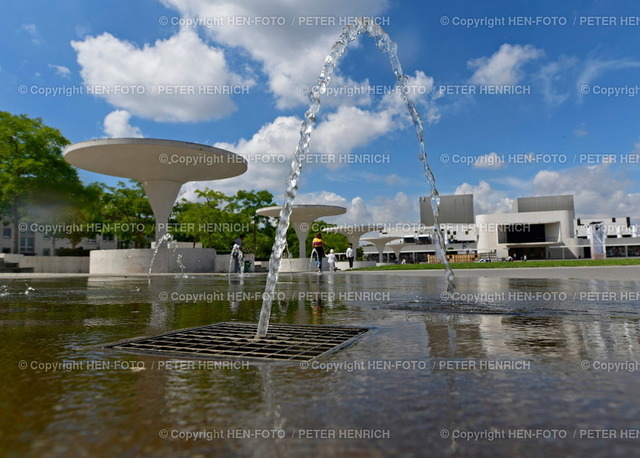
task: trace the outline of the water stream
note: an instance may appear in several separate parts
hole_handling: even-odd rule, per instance
[[[244,270],[243,253],[238,245],[234,244],[234,245],[230,254],[229,261],[229,267],[228,271],[230,278],[232,274],[244,274]],[[240,272],[237,272],[236,273],[236,257]]]
[[[184,270],[185,268],[184,264],[182,262],[182,254],[178,254],[176,259],[177,263],[181,270],[180,274],[180,278],[185,278]]]
[[[163,243],[165,243],[168,248],[169,244],[169,243],[172,239],[172,235],[170,233],[166,233],[157,241],[156,246],[150,262],[148,273],[148,277],[150,278],[152,271],[153,265],[157,254]]]
[[[300,130],[300,137],[292,162],[283,206],[281,210],[269,266],[269,270],[256,338],[265,338],[267,334],[272,302],[280,268],[282,253],[284,249],[289,221],[298,187],[298,183],[302,167],[301,158],[308,153],[311,134],[316,122],[316,116],[320,108],[320,96],[326,92],[334,70],[349,44],[359,36],[365,34],[375,39],[378,49],[388,54],[393,71],[396,77],[396,87],[406,105],[415,128],[419,144],[419,157],[431,189],[430,193],[431,205],[434,217],[434,227],[436,246],[440,247],[441,259],[446,271],[447,291],[451,293],[455,292],[454,275],[446,258],[443,238],[438,220],[440,198],[435,183],[435,178],[428,163],[424,143],[424,129],[422,120],[412,100],[408,95],[407,78],[403,71],[397,56],[397,46],[383,29],[373,21],[359,17],[354,23],[345,26],[338,40],[334,43],[316,83],[310,94],[311,104],[306,112]]]

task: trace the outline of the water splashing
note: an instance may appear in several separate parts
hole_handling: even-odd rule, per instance
[[[229,263],[229,267],[228,272],[230,277],[232,273],[238,273],[243,276],[244,272],[244,264],[243,259],[244,255],[239,245],[234,243],[232,250],[230,254]]]
[[[290,272],[293,273],[292,261],[291,260],[292,256],[288,248],[288,245],[285,240],[284,254],[285,252],[285,258],[288,259],[289,267]]]
[[[156,246],[150,262],[148,273],[149,280],[152,272],[152,269],[156,256],[159,250],[163,243],[165,243],[169,248],[169,243],[172,239],[172,235],[170,233],[166,233],[157,241]]]
[[[317,252],[315,248],[313,248],[310,257],[308,268],[308,272],[312,272],[312,268],[316,271],[321,272],[321,265],[318,265],[318,262],[316,261],[317,257]]]
[[[366,34],[375,39],[378,49],[388,54],[393,72],[396,77],[396,87],[406,105],[415,128],[419,144],[419,158],[423,166],[425,174],[431,188],[431,205],[434,216],[434,229],[437,246],[445,253],[443,240],[438,222],[439,204],[440,199],[435,183],[435,178],[428,163],[424,143],[424,132],[423,123],[412,100],[408,96],[407,78],[404,74],[397,56],[397,46],[382,28],[373,21],[359,17],[354,23],[345,26],[338,40],[334,43],[316,83],[310,95],[311,104],[306,112],[300,130],[300,137],[292,162],[283,206],[281,211],[269,265],[269,270],[256,338],[264,338],[267,334],[272,301],[279,273],[282,255],[286,241],[286,236],[302,166],[301,158],[308,154],[311,133],[316,122],[316,115],[320,108],[320,96],[326,92],[334,70],[350,42],[354,41],[359,35]],[[446,256],[442,255],[442,261],[446,270],[447,291],[451,293],[455,291],[454,276]]]
[[[185,267],[183,263],[182,262],[182,254],[177,254],[177,260],[176,258],[177,263],[181,270],[180,274],[180,278],[185,278],[184,271]]]

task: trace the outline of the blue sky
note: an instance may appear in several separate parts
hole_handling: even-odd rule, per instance
[[[0,5],[0,101],[2,110],[41,118],[74,142],[99,138],[140,136],[188,141],[221,146],[249,159],[249,171],[240,177],[211,183],[186,183],[181,196],[191,198],[195,189],[207,186],[232,194],[239,189],[269,189],[280,203],[303,114],[308,104],[305,91],[313,85],[344,22],[358,16],[374,17],[398,45],[398,54],[426,127],[426,148],[441,194],[473,193],[477,213],[510,211],[514,197],[574,193],[578,217],[629,216],[636,222],[640,214],[640,6],[611,1],[404,2],[383,0],[325,1],[247,0],[230,3],[219,0],[47,1],[24,0]],[[311,143],[312,153],[333,158],[333,164],[314,155],[304,164],[298,202],[344,205],[349,212],[331,220],[341,223],[417,222],[419,196],[428,195],[428,185],[420,169],[415,133],[397,94],[387,93],[394,83],[387,56],[377,50],[369,37],[362,37],[348,47],[331,84],[333,93],[325,97]],[[81,172],[84,181],[118,182],[114,178]],[[226,89],[230,94],[205,94]]]

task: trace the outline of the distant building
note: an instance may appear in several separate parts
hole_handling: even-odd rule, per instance
[[[465,194],[463,195],[446,195],[440,196],[439,215],[438,220],[440,224],[454,224],[458,223],[467,224],[474,224],[473,194]],[[420,213],[420,221],[422,225],[429,227],[435,226],[430,197],[422,197],[419,199]]]
[[[445,242],[447,254],[461,261],[475,259],[476,249],[477,233],[474,222],[473,197],[472,193],[463,195],[440,195],[439,214],[438,220],[442,237]],[[412,263],[435,261],[436,252],[434,221],[430,197],[421,197],[419,201],[420,211],[420,223],[391,225],[388,230],[384,231],[384,235],[398,236],[399,240],[387,244],[384,252],[385,262],[399,262],[404,261]],[[377,250],[373,247],[365,247],[364,252],[370,259],[377,258]],[[404,244],[399,250],[398,244]]]
[[[512,213],[480,215],[476,216],[476,225],[478,229],[478,241],[477,248],[480,255],[503,257],[511,256],[521,260],[524,255],[529,259],[572,259],[592,257],[589,233],[592,224],[604,225],[607,237],[605,243],[607,257],[640,256],[640,242],[635,227],[631,225],[630,217],[615,218],[575,219],[574,202],[572,194],[562,196],[551,196],[519,198],[514,202]]]
[[[496,259],[513,257],[519,260],[526,255],[528,259],[575,259],[592,257],[592,246],[590,232],[595,224],[603,226],[606,233],[605,248],[607,257],[640,257],[640,239],[637,225],[632,225],[630,217],[608,217],[589,219],[575,217],[574,198],[570,195],[516,198],[512,213],[473,215],[473,194],[440,196],[439,222],[442,235],[445,241],[447,254],[451,260],[475,259],[485,257]],[[420,207],[420,224],[391,225],[383,234],[399,236],[399,240],[386,245],[383,257],[385,262],[424,262],[434,259],[436,251],[433,217],[430,197],[421,197],[419,201]],[[377,258],[377,250],[372,246],[364,248],[364,253],[372,258]]]
[[[510,256],[519,260],[525,255],[530,259],[545,259],[554,257],[565,258],[577,258],[582,255],[570,248],[568,253],[560,252],[566,248],[564,241],[574,237],[574,209],[573,196],[549,196],[543,197],[519,198],[514,201],[512,213],[480,215],[476,216],[476,223],[478,227],[478,252],[482,254],[493,255],[506,258]]]
[[[1,233],[0,238],[0,253],[12,253],[14,245],[14,238],[18,236],[18,254],[33,256],[54,256],[59,248],[72,248],[71,244],[68,239],[54,237],[44,231],[42,225],[35,223],[21,223],[18,234],[14,234],[14,227],[7,218],[0,220]],[[114,249],[119,248],[119,243],[117,237],[107,234],[96,234],[95,238],[85,238],[75,247],[87,250],[100,249]]]
[[[539,212],[552,211],[568,211],[574,214],[574,203],[572,195],[562,195],[558,196],[531,197],[517,198],[513,204],[513,212],[516,213]]]

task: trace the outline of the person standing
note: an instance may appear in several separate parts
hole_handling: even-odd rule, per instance
[[[329,269],[330,272],[334,272],[337,270],[336,267],[336,256],[333,249],[332,248],[327,256],[328,265]]]
[[[353,267],[354,260],[355,256],[355,251],[352,246],[352,243],[349,243],[349,245],[346,251],[346,256],[349,263],[349,268],[352,269]]]
[[[242,273],[242,261],[243,257],[242,246],[244,235],[240,235],[234,242],[232,249],[231,255],[234,260],[234,273]]]
[[[314,253],[315,263],[316,261],[317,272],[322,272],[322,262],[325,255],[324,247],[324,243],[322,233],[317,233],[315,237],[313,238],[312,243],[312,249]]]

